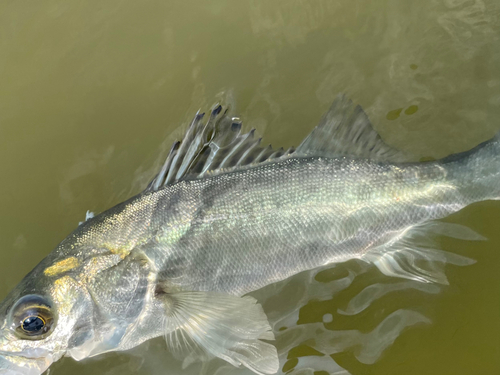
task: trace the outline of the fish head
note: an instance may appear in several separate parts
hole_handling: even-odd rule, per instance
[[[93,309],[91,298],[81,285],[70,274],[64,274],[56,278],[48,276],[43,272],[45,268],[42,263],[26,276],[15,289],[10,292],[0,305],[0,375],[38,375],[42,373],[54,362],[66,354],[69,348],[78,346],[78,341],[82,339],[82,335],[88,335],[89,319],[89,314]]]

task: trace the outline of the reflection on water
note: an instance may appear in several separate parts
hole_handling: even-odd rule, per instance
[[[356,359],[362,364],[373,364],[396,339],[410,327],[431,323],[430,319],[420,312],[405,308],[389,311],[383,308],[370,312],[377,315],[378,323],[366,333],[356,329],[338,330],[332,324],[340,314],[346,314],[339,309],[338,313],[327,313],[322,316],[321,321],[301,322],[302,310],[313,304],[332,301],[337,298],[339,293],[349,288],[358,277],[366,273],[372,267],[362,262],[351,262],[344,266],[329,267],[325,270],[313,270],[299,274],[288,280],[267,287],[251,294],[263,304],[274,332],[280,360],[280,374],[288,373],[313,375],[317,371],[324,371],[329,374],[351,374],[331,357],[337,353],[352,350]],[[246,368],[236,368],[219,359],[215,359],[207,363],[192,363],[187,360],[183,363],[169,355],[165,356],[165,349],[162,341],[156,340],[131,351],[130,358],[121,365],[118,364],[106,373],[110,375],[131,371],[142,373],[159,373],[162,368],[168,367],[171,374],[182,374],[251,375],[254,373]],[[394,292],[415,289],[421,292],[435,294],[439,292],[440,286],[396,279],[388,283],[378,283],[367,287],[352,298],[345,310],[351,315],[357,314],[367,308],[377,299]],[[318,281],[318,275],[325,272],[335,275],[345,275],[330,281]]]
[[[174,139],[183,134],[183,126],[200,107],[206,108],[226,93],[232,92],[234,112],[276,147],[297,145],[315,124],[337,94],[343,92],[362,105],[386,142],[421,157],[436,158],[471,148],[498,131],[500,114],[500,4],[494,0],[455,0],[387,1],[349,0],[212,1],[120,0],[75,2],[48,0],[29,3],[6,0],[0,4],[0,173],[3,182],[0,186],[0,298],[4,295],[83,219],[85,211],[100,212],[139,191],[147,182]],[[334,374],[491,374],[500,372],[500,308],[498,202],[481,202],[455,215],[449,220],[474,228],[490,240],[478,243],[439,238],[439,247],[475,259],[477,263],[467,267],[447,266],[449,287],[384,277],[375,268],[354,262],[320,271],[312,271],[254,293],[263,303],[275,329],[283,372],[324,375],[323,371]],[[194,363],[182,369],[183,364],[170,356],[159,338],[126,354],[113,354],[79,363],[66,359],[54,364],[51,374],[136,373],[152,374],[245,373],[216,360],[204,365]]]
[[[377,283],[369,286],[364,289],[350,301],[346,309],[336,311],[340,314],[347,315],[354,315],[359,313],[369,307],[372,302],[377,299],[382,297],[390,292],[408,289],[410,288],[433,294],[438,293],[440,289],[439,285],[428,284],[412,281],[403,282],[388,284]]]
[[[399,309],[384,316],[382,321],[370,331],[365,333],[355,330],[347,330],[329,329],[337,314],[327,313],[323,315],[322,322],[312,323],[300,323],[300,310],[311,301],[317,302],[333,300],[337,294],[350,286],[358,275],[365,273],[369,267],[365,264],[358,264],[352,269],[347,268],[348,274],[341,278],[327,282],[318,282],[315,277],[320,271],[310,271],[297,276],[279,286],[262,290],[254,294],[258,300],[263,301],[263,305],[270,319],[276,335],[276,344],[279,351],[282,373],[286,373],[293,368],[301,374],[311,374],[315,371],[325,371],[331,374],[349,374],[346,370],[339,366],[330,356],[355,347],[355,356],[361,362],[367,364],[374,363],[388,346],[392,344],[404,329],[418,323],[430,323],[429,319],[417,312],[404,309]],[[387,289],[379,283],[380,296],[395,290],[400,290],[408,288],[408,282],[399,281],[393,284],[387,284]],[[308,354],[306,349],[294,350],[301,345],[305,345],[315,350]],[[421,288],[427,292],[436,292],[436,286],[428,284],[429,288]],[[355,305],[358,298],[365,290],[353,298]],[[237,373],[234,369],[226,373]],[[297,357],[292,356],[293,351]]]

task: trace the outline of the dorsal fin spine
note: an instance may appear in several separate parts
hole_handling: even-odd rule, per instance
[[[273,146],[269,145],[267,147],[263,149],[255,159],[256,163],[259,163],[266,159],[266,155],[268,152],[270,156],[272,153],[272,147]]]
[[[179,157],[184,154],[187,149],[191,146],[190,142],[185,142],[184,140],[191,140],[195,131],[197,127],[196,125],[200,122],[204,114],[200,115],[200,111],[198,111],[187,131],[183,141],[181,144],[174,157],[166,179],[165,184],[171,183],[174,179],[175,172],[181,169],[176,165],[183,162]]]
[[[165,178],[165,176],[169,169],[172,163],[173,159],[176,155],[179,148],[181,142],[180,141],[176,141],[172,146],[165,163],[164,164],[158,175],[155,180],[153,187],[154,190],[158,190],[158,188],[162,185]]]
[[[242,155],[236,164],[239,165],[241,165],[247,157],[254,149],[254,148],[260,144],[261,140],[261,138],[255,140]]]
[[[243,144],[249,139],[253,138],[253,136],[255,129],[252,129],[249,133],[245,134],[235,147],[232,149],[219,165],[219,168],[224,168],[228,162],[240,149]]]

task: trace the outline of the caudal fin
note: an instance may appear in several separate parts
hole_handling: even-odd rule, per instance
[[[490,199],[495,200],[500,200],[500,131],[494,137],[487,141],[480,144],[474,148],[468,151],[452,155],[438,161],[448,171],[448,177],[460,192],[467,203],[471,203]]]

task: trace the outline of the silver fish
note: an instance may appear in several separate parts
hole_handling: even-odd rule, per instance
[[[218,105],[205,123],[202,113],[196,115],[183,140],[174,144],[162,169],[142,193],[82,223],[25,277],[0,305],[0,374],[40,374],[64,355],[80,360],[107,352],[128,350],[153,337],[164,336],[169,348],[175,355],[204,360],[219,357],[236,366],[244,366],[260,374],[274,374],[279,366],[276,348],[266,340],[273,340],[273,334],[263,309],[248,293],[308,269],[356,258],[372,263],[387,275],[428,282],[447,283],[440,264],[470,265],[470,259],[433,248],[428,236],[434,233],[474,240],[482,238],[468,228],[436,221],[474,202],[500,198],[500,139],[499,135],[470,151],[437,161],[421,163],[385,144],[374,130],[362,109],[341,95],[313,131],[297,149],[279,150],[261,146],[253,131],[243,134],[239,120],[226,115]]]

